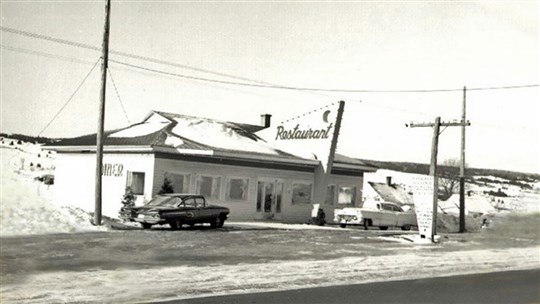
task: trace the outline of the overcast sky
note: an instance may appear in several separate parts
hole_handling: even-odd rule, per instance
[[[445,121],[460,119],[463,93],[460,89],[539,84],[539,1],[477,2],[432,2],[414,1],[392,2],[234,2],[116,1],[112,0],[110,50],[162,61],[136,59],[111,53],[110,70],[116,89],[109,75],[107,91],[106,129],[119,128],[140,121],[151,109],[246,123],[258,124],[262,113],[272,114],[273,125],[292,116],[341,100],[346,101],[343,125],[337,151],[354,157],[382,160],[429,162],[432,133],[431,128],[407,128],[404,123],[432,121],[439,115]],[[96,66],[65,108],[50,125],[46,126],[67,102],[100,57],[101,52],[71,45],[78,44],[100,47],[103,33],[104,1],[2,1],[1,76],[2,132],[59,137],[67,137],[96,132],[100,75],[100,65]],[[467,129],[467,161],[470,166],[540,173],[540,88],[467,91],[467,117],[473,125]],[[348,93],[260,88],[189,79],[178,75],[224,81],[278,85],[302,88],[361,90],[414,90],[457,89],[450,92]],[[439,159],[458,158],[460,149],[460,127],[450,127],[441,134]],[[63,44],[38,37],[63,39]],[[151,70],[166,72],[159,75]]]

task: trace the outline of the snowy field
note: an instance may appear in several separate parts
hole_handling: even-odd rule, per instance
[[[95,231],[107,229],[103,227],[96,227],[90,224],[91,216],[86,212],[73,206],[61,206],[54,203],[54,185],[47,185],[34,179],[37,177],[54,173],[54,152],[44,151],[40,145],[22,142],[12,139],[3,139],[0,145],[1,157],[1,203],[0,208],[1,220],[0,225],[1,237],[10,236],[36,234],[63,233],[86,231]],[[498,181],[496,185],[515,195],[504,199],[504,209],[516,212],[540,212],[540,189],[528,190],[521,190],[510,184],[505,180],[493,177],[486,177]],[[500,207],[500,203],[488,196],[482,195],[475,195],[467,199],[467,207],[471,212],[492,213],[498,213],[496,207]],[[385,170],[378,170],[376,176],[394,176],[394,180],[399,183],[406,183],[411,179],[411,174]],[[440,202],[441,211],[458,214],[459,197],[455,195],[445,202]],[[495,186],[488,185],[484,188],[474,185],[474,191],[480,194],[487,189],[492,190]],[[287,229],[302,229],[307,227],[297,226],[291,226]]]
[[[257,264],[190,266],[142,269],[95,270],[80,272],[66,271],[41,273],[28,278],[24,285],[2,285],[3,303],[71,303],[75,302],[96,303],[118,303],[149,302],[162,300],[279,290],[286,290],[311,287],[350,284],[441,276],[510,270],[538,268],[540,256],[537,246],[533,248],[515,248],[492,251],[482,250],[442,253],[435,255],[426,251],[407,252],[394,257],[384,256],[354,256],[328,260],[273,261]]]
[[[6,141],[1,145],[2,161],[0,221],[1,236],[5,238],[3,244],[16,244],[32,250],[25,254],[33,258],[29,264],[37,269],[50,269],[46,271],[30,269],[27,273],[2,273],[1,303],[127,303],[265,291],[336,285],[521,269],[540,268],[540,245],[537,237],[523,241],[517,233],[502,241],[502,235],[492,238],[504,243],[490,248],[474,238],[476,234],[467,234],[467,243],[450,239],[439,244],[416,245],[397,235],[385,234],[375,231],[367,236],[364,231],[347,229],[341,230],[334,226],[290,225],[275,223],[226,223],[235,228],[223,234],[207,234],[203,231],[185,231],[175,235],[164,231],[132,231],[134,235],[150,238],[141,242],[148,248],[147,255],[154,256],[155,252],[151,250],[172,236],[199,235],[215,237],[218,244],[192,242],[182,248],[194,261],[167,265],[160,263],[144,263],[138,267],[126,267],[122,262],[109,267],[79,265],[69,269],[61,264],[82,257],[73,252],[83,252],[57,247],[59,252],[32,253],[40,249],[16,242],[19,236],[33,241],[41,235],[83,233],[93,240],[84,244],[98,244],[104,233],[116,238],[120,232],[92,226],[88,213],[71,206],[59,206],[54,203],[53,195],[54,185],[46,185],[34,178],[54,172],[53,155],[45,154],[38,146],[25,143],[10,145]],[[538,192],[520,192],[514,199],[515,212],[538,212]],[[286,231],[296,231],[295,236],[305,233],[306,237],[297,241],[284,238],[274,239],[262,229]],[[2,268],[11,262],[25,263],[23,258],[3,247]],[[262,233],[240,245],[227,247],[226,240],[243,240],[251,229],[259,229]],[[116,254],[118,250],[140,250],[128,244],[117,241],[109,253]],[[71,241],[50,235],[50,247],[63,240],[66,247]],[[52,264],[39,265],[40,253],[53,260]],[[224,261],[227,254],[236,258],[228,262],[219,261],[221,249]],[[257,259],[257,255],[264,255],[273,250],[274,257]],[[339,243],[337,235],[348,240],[348,244]],[[268,237],[266,247],[257,245]],[[101,253],[99,245],[89,250]],[[531,234],[538,233],[538,226],[533,226]],[[342,236],[343,231],[356,233]],[[12,254],[6,261],[6,252]],[[329,238],[322,238],[326,232]]]

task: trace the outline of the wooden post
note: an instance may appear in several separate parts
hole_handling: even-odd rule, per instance
[[[436,117],[434,124],[433,137],[431,155],[430,171],[430,175],[434,177],[433,202],[432,230],[431,237],[433,242],[435,242],[436,228],[437,223],[438,203],[438,190],[437,167],[437,162],[438,146],[439,136],[441,121],[441,117]]]
[[[339,101],[339,105],[337,114],[333,133],[330,146],[330,150],[328,156],[326,169],[322,164],[316,168],[315,172],[314,197],[314,201],[323,205],[326,198],[328,187],[328,183],[330,179],[332,169],[335,156],[335,152],[337,145],[341,124],[342,119],[344,111],[345,101]]]
[[[102,70],[100,97],[99,103],[98,128],[96,138],[96,170],[95,193],[95,208],[93,225],[101,225],[102,213],[102,174],[103,152],[103,135],[104,131],[105,109],[106,85],[108,62],[109,31],[110,23],[110,0],[106,0],[105,11],[105,21],[102,48],[102,59],[101,72]]]
[[[459,181],[460,189],[460,195],[459,208],[460,212],[459,217],[460,221],[459,222],[459,232],[462,233],[466,231],[465,224],[465,136],[466,124],[465,126],[466,120],[466,87],[464,87],[463,90],[462,118],[461,122],[463,123],[461,133],[461,160]]]
[[[433,206],[432,229],[432,241],[435,242],[436,228],[437,221],[438,201],[438,190],[437,167],[438,141],[441,126],[447,127],[452,126],[460,126],[464,127],[470,125],[470,123],[465,121],[459,122],[441,122],[441,118],[437,117],[434,123],[414,123],[406,124],[407,127],[415,128],[416,127],[433,127],[434,129],[431,156],[430,170],[429,174],[434,177]]]
[[[330,152],[328,158],[327,166],[326,170],[328,175],[330,177],[333,166],[334,159],[335,157],[335,153],[337,146],[342,119],[344,111],[345,102],[343,101],[339,101],[338,113],[337,114],[336,121],[333,134],[330,148]]]

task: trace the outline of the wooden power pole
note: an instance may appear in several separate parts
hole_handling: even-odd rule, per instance
[[[462,125],[461,136],[461,151],[460,174],[459,178],[460,192],[460,199],[459,203],[460,209],[459,220],[460,218],[459,225],[459,232],[463,234],[466,230],[465,225],[465,139],[466,125]],[[464,87],[463,90],[462,116],[461,122],[464,123],[466,122],[466,87]]]
[[[436,234],[437,215],[438,201],[438,189],[437,168],[437,164],[438,146],[439,136],[441,132],[440,129],[441,126],[447,127],[452,126],[460,126],[464,127],[470,125],[470,123],[465,121],[459,122],[441,122],[441,117],[436,117],[434,123],[414,123],[412,122],[406,125],[411,128],[418,127],[433,127],[434,130],[432,143],[431,154],[430,170],[429,174],[434,177],[433,205],[432,228],[432,241],[434,241],[434,237]]]
[[[103,152],[103,135],[104,131],[105,109],[106,85],[108,62],[109,33],[110,23],[110,0],[106,0],[105,11],[105,21],[102,47],[101,84],[98,119],[98,127],[96,139],[96,170],[95,193],[95,200],[94,225],[102,225],[102,174]]]

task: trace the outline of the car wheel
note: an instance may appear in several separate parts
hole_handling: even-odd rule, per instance
[[[152,225],[148,223],[141,223],[141,224],[144,230],[145,229],[150,229]]]
[[[173,220],[169,222],[169,224],[172,230],[177,230],[181,228],[182,226],[182,222],[181,224],[180,220]]]
[[[379,229],[382,230],[387,230],[388,228],[388,226],[380,226]]]
[[[213,222],[210,223],[212,228],[219,228],[223,227],[224,223],[224,218],[221,216],[217,217],[216,217]]]
[[[411,225],[405,225],[400,228],[404,231],[408,231],[411,230]]]
[[[345,224],[340,224],[339,226],[342,228],[346,228],[347,225]]]
[[[219,218],[219,222],[217,226],[219,228],[223,227],[224,225],[224,221],[225,223],[226,217],[224,216],[220,216]]]
[[[364,219],[363,223],[364,229],[364,230],[368,230],[369,229],[370,221],[369,219]]]

